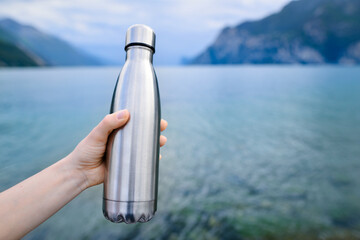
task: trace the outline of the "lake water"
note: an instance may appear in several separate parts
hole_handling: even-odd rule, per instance
[[[157,67],[162,105],[162,115],[170,124],[165,133],[168,139],[166,147],[161,150],[163,156],[160,167],[159,196],[158,211],[150,223],[130,225],[109,223],[102,215],[102,185],[88,189],[24,239],[345,239],[360,239],[360,67],[245,66],[225,67]],[[66,156],[87,133],[108,113],[113,89],[120,68],[45,68],[41,69],[0,69],[0,191],[8,188]]]

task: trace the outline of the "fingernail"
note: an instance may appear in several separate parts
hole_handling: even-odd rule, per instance
[[[117,115],[117,119],[120,120],[124,119],[126,115],[126,110],[124,110],[120,111]]]

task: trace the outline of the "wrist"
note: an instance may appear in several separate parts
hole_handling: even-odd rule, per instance
[[[88,186],[88,181],[86,176],[81,169],[78,168],[74,162],[72,154],[69,154],[69,155],[62,159],[57,163],[58,165],[58,169],[64,176],[65,181],[72,182],[76,188],[78,188],[79,193],[85,190]]]

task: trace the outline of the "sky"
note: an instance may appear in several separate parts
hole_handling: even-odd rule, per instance
[[[227,26],[234,26],[244,21],[258,19],[278,11],[291,0],[167,0],[154,0],[150,1],[140,0],[125,1],[105,0],[0,0],[0,17],[9,17],[25,24],[31,25],[43,31],[59,37],[91,54],[101,58],[108,63],[119,64],[123,63],[125,55],[124,48],[124,41],[127,28],[133,24],[138,23],[145,24],[153,28],[156,34],[156,51],[153,62],[158,65],[173,65],[180,64],[182,60],[192,58],[204,50],[215,40],[221,29]]]

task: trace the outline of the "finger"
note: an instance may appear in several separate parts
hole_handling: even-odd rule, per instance
[[[108,115],[104,117],[102,121],[93,129],[89,135],[90,138],[95,140],[98,141],[104,141],[106,142],[110,133],[115,129],[119,128],[123,126],[127,123],[128,120],[130,115],[128,111],[128,110],[125,109]]]
[[[167,141],[167,138],[165,136],[161,135],[160,138],[160,147],[164,146]]]
[[[168,124],[168,122],[166,120],[162,119],[161,118],[160,129],[162,131],[163,131],[167,128]]]
[[[160,153],[159,160],[162,158],[162,155]]]

